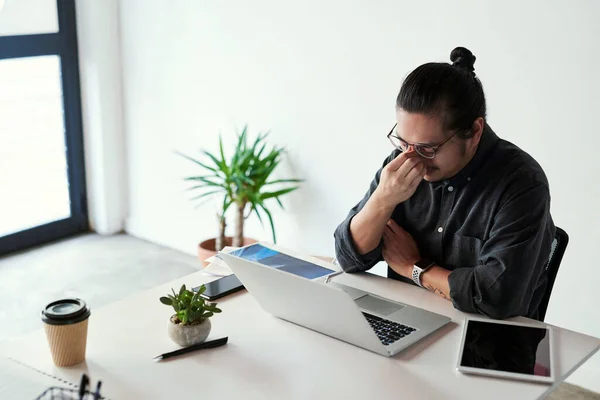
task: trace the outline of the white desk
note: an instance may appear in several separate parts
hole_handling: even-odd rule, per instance
[[[137,294],[92,312],[89,324],[87,362],[72,368],[60,368],[53,366],[43,330],[34,332],[15,341],[2,343],[0,353],[52,375],[75,382],[79,381],[82,372],[87,372],[94,382],[103,380],[103,395],[111,399],[162,399],[183,397],[217,399],[243,398],[248,399],[399,399],[432,399],[507,398],[534,399],[543,396],[552,388],[548,385],[464,375],[455,370],[463,321],[467,315],[454,309],[450,303],[422,289],[369,274],[337,276],[333,280],[451,317],[453,321],[447,326],[392,358],[386,358],[273,317],[263,311],[248,293],[241,292],[222,299],[219,303],[224,312],[213,317],[212,338],[229,335],[229,343],[223,347],[193,353],[158,363],[152,361],[153,356],[177,348],[167,336],[166,325],[171,309],[159,303],[159,297],[184,284],[195,286],[213,279],[200,272]],[[600,348],[600,339],[557,328],[555,342],[559,373],[562,380]]]

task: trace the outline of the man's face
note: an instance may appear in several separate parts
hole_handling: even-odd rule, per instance
[[[468,162],[472,157],[476,149],[478,141],[474,144],[474,139],[463,140],[455,136],[450,139],[438,149],[433,159],[419,157],[422,163],[427,167],[427,171],[424,177],[425,181],[434,182],[450,178],[457,174]],[[441,117],[417,113],[409,113],[401,109],[397,109],[397,125],[395,135],[407,142],[411,144],[427,144],[432,146],[436,146],[444,142],[453,132],[444,131]],[[410,145],[408,152],[415,152],[414,148]]]

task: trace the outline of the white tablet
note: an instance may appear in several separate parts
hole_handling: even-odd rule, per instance
[[[554,357],[552,343],[552,328],[538,323],[526,323],[468,318],[465,322],[457,365],[457,369],[464,373],[476,374],[504,378],[550,383],[555,382],[555,374]]]

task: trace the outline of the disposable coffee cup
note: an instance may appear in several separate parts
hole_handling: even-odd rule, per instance
[[[87,339],[88,321],[90,314],[90,310],[82,299],[68,298],[49,303],[42,311],[42,318],[52,357],[55,365],[61,367],[75,365],[85,361],[86,345]]]

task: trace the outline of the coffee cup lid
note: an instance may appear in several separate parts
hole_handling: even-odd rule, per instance
[[[74,324],[82,321],[88,318],[91,313],[84,300],[73,298],[67,298],[65,299],[57,300],[47,305],[42,312],[42,321],[51,325],[61,325]]]

